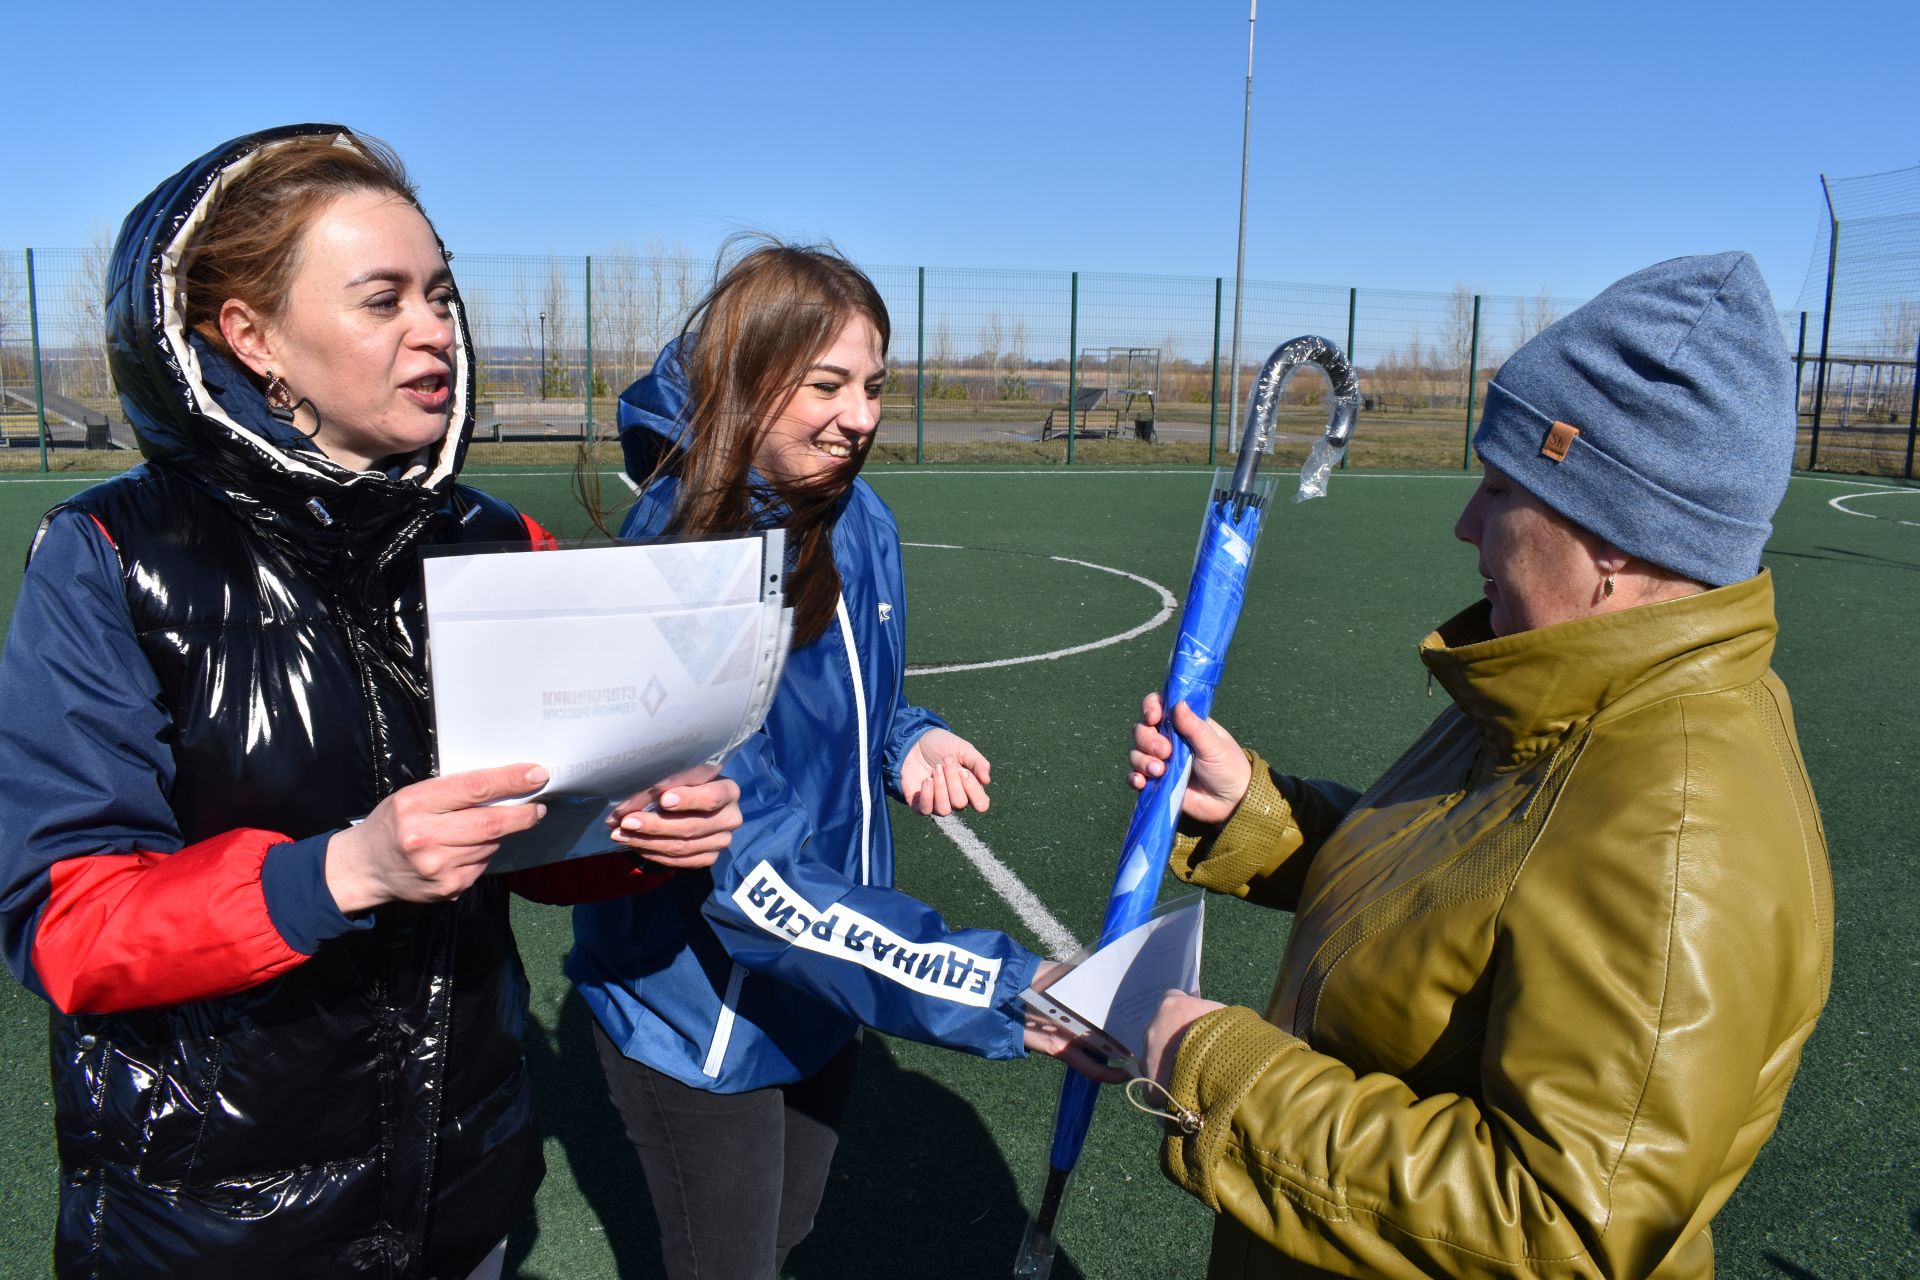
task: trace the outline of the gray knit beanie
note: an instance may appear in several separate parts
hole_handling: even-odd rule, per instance
[[[1733,253],[1668,260],[1628,276],[1534,337],[1504,363],[1489,387],[1485,412],[1474,438],[1475,451],[1555,511],[1633,556],[1717,587],[1753,577],[1791,471],[1797,422],[1793,372],[1768,290],[1749,254]]]

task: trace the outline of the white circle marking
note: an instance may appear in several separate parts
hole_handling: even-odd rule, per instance
[[[1828,505],[1841,513],[1860,518],[1877,519],[1891,519],[1898,524],[1911,527],[1920,527],[1920,521],[1899,519],[1868,512],[1855,511],[1843,504],[1859,499],[1904,494],[1911,495],[1920,494],[1920,490],[1897,488],[1887,488],[1839,495],[1829,500]]]
[[[938,665],[908,665],[906,675],[929,675],[997,668],[1069,657],[1125,642],[1154,629],[1168,621],[1178,607],[1178,601],[1164,586],[1148,578],[1117,568],[1062,556],[1047,556],[1053,561],[1096,570],[1131,580],[1149,588],[1159,596],[1162,607],[1151,619],[1123,632],[1088,643],[1042,653],[980,662]],[[906,542],[901,545],[921,549],[976,550],[956,545]]]

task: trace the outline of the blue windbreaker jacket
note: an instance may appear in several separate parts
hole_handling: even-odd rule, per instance
[[[906,601],[897,527],[890,511],[865,482],[857,479],[844,501],[831,540],[843,587],[835,626],[791,655],[765,727],[737,752],[724,769],[741,787],[744,824],[709,874],[685,873],[650,896],[575,908],[576,944],[566,966],[605,1031],[626,1054],[697,1088],[736,1093],[813,1075],[861,1026],[1000,1059],[1023,1055],[1021,992],[1039,959],[1002,932],[950,929],[935,910],[893,887],[893,855],[886,795],[900,796],[900,764],[917,737],[943,721],[902,698]],[[681,427],[686,389],[676,341],[663,351],[654,371],[623,393],[619,419],[628,472],[644,483]],[[649,483],[621,531],[632,538],[660,534],[669,520],[679,480],[669,473]]]

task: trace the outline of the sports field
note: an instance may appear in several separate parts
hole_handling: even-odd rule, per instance
[[[908,550],[911,661],[948,670],[909,676],[908,696],[940,711],[994,760],[993,808],[944,827],[897,809],[901,884],[960,924],[1001,927],[1039,948],[1088,937],[1098,919],[1132,798],[1122,781],[1123,743],[1142,692],[1160,681],[1173,632],[1165,595],[1183,593],[1209,473],[1097,469],[870,468],[868,475],[900,519]],[[1911,921],[1920,851],[1920,486],[1821,475],[1794,479],[1765,559],[1777,579],[1782,635],[1774,663],[1789,685],[1832,851],[1838,922],[1834,990],[1774,1139],[1715,1225],[1720,1275],[1736,1278],[1920,1276],[1920,999],[1920,947]],[[1449,534],[1473,481],[1460,474],[1354,472],[1336,474],[1328,501],[1278,508],[1264,535],[1217,715],[1250,744],[1290,770],[1366,783],[1438,712],[1413,649],[1429,627],[1479,595],[1473,553]],[[797,1278],[1005,1276],[1040,1183],[1061,1067],[1046,1059],[1000,1065],[869,1035],[856,1107],[814,1235],[788,1267]],[[603,1095],[586,1012],[559,972],[570,935],[565,911],[521,903],[516,916],[539,1024],[529,1050],[541,1090],[550,1171],[534,1219],[513,1229],[509,1274],[558,1280],[659,1275],[657,1248],[637,1164]],[[1153,1124],[1108,1091],[1069,1199],[1057,1276],[1125,1280],[1203,1275],[1209,1214],[1159,1175]],[[44,1275],[56,1192],[45,1062],[45,1008],[10,983],[0,983],[0,1275]],[[1232,901],[1210,903],[1204,993],[1260,1007],[1286,938],[1287,917]],[[0,477],[0,604],[10,613],[22,553],[39,514],[85,478]],[[567,471],[470,471],[468,477],[570,534],[583,531]]]

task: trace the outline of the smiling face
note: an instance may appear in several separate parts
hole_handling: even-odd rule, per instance
[[[1455,524],[1455,536],[1477,547],[1485,592],[1492,605],[1491,628],[1500,637],[1610,611],[1624,603],[1604,594],[1605,561],[1623,558],[1602,540],[1564,518],[1495,467],[1487,465],[1483,479]]]
[[[301,235],[295,270],[279,317],[264,319],[232,300],[220,319],[235,353],[263,378],[268,370],[285,382],[293,397],[311,402],[295,418],[299,428],[311,431],[316,410],[319,428],[315,441],[331,459],[362,471],[393,455],[410,453],[440,439],[448,429],[455,335],[452,276],[430,226],[415,205],[386,191],[359,191],[336,197],[323,206]]]
[[[796,486],[820,482],[839,474],[849,484],[881,417],[881,396],[887,375],[879,332],[868,317],[857,314],[841,326],[830,346],[812,361],[754,449],[753,465],[764,475],[781,485]]]

